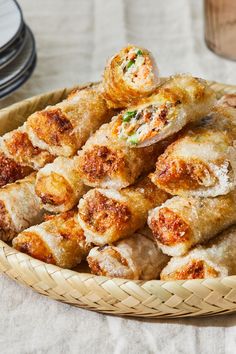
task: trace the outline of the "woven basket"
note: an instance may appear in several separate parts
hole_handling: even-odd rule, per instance
[[[82,272],[63,269],[37,260],[15,250],[0,240],[0,271],[18,282],[29,286],[38,292],[49,297],[72,305],[110,314],[152,318],[167,317],[176,317],[209,315],[231,313],[236,311],[236,276],[230,276],[222,278],[199,280],[175,281],[161,281],[157,280],[147,281],[133,281],[117,278],[113,279]],[[0,130],[1,134],[18,126],[33,112],[42,108],[49,104],[54,104],[63,99],[72,89],[63,89],[31,98],[11,106],[0,111]],[[224,94],[236,92],[236,87],[212,82],[210,84],[220,97]]]

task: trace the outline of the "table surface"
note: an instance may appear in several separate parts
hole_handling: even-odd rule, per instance
[[[206,48],[204,42],[202,1],[190,0],[68,0],[42,0],[38,1],[20,0],[26,22],[31,26],[36,38],[38,57],[38,63],[32,78],[14,94],[0,102],[0,108],[36,94],[58,88],[100,79],[106,59],[127,43],[136,43],[151,50],[157,61],[162,77],[179,72],[187,72],[208,79],[236,85],[236,63],[216,56]],[[141,354],[150,353],[218,353],[235,353],[236,343],[236,315],[208,318],[165,320],[132,320],[99,314],[61,304],[35,293],[31,290],[17,284],[1,274],[0,279],[0,352],[5,354],[12,353],[42,354],[81,353],[129,353]]]

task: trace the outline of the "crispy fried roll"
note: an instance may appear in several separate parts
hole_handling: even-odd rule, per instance
[[[106,245],[102,247],[98,247],[92,248],[87,258],[90,268],[93,274],[105,276],[126,278],[127,279],[137,279],[146,280],[157,279],[161,271],[168,261],[169,257],[163,254],[156,246],[153,240],[139,233],[138,233],[126,239],[117,242],[113,245]]]
[[[30,227],[18,235],[13,241],[13,245],[16,249],[42,261],[56,265],[65,268],[72,268],[79,264],[83,258],[87,256],[92,246],[86,241],[83,231],[78,223],[75,219],[75,211],[70,211],[49,218],[49,220],[35,226]]]
[[[38,198],[35,193],[34,189],[35,181],[35,176],[36,175],[32,174],[27,177],[14,183],[7,185],[0,190],[0,239],[6,241],[11,240],[16,234],[20,232],[26,228],[34,224],[42,221],[42,216],[43,214],[40,208],[40,203]]]
[[[204,80],[185,75],[179,75],[169,79],[159,90],[150,97],[143,99],[139,105],[131,107],[122,113],[117,118],[114,133],[118,138],[124,140],[129,145],[136,147],[148,146],[166,138],[181,130],[187,123],[197,121],[210,112],[215,102],[215,94],[213,90],[209,88]]]
[[[231,108],[222,108],[218,107],[212,115],[202,120],[198,126],[187,130],[174,142],[165,151],[157,160],[156,170],[151,176],[152,181],[159,187],[174,195],[190,196],[212,197],[227,193],[235,187],[236,179],[236,150],[234,141],[236,137],[236,110]]]
[[[152,231],[157,243],[164,253],[173,256],[177,256],[185,254],[190,248],[198,243],[202,243],[213,237],[227,227],[230,226],[236,222],[236,195],[235,190],[226,195],[213,198],[198,198],[191,197],[187,198],[179,197],[174,197],[168,200],[161,206],[149,211],[148,224]]]
[[[95,187],[110,188],[118,189],[126,187],[134,182],[141,174],[146,173],[151,170],[154,166],[157,158],[164,149],[164,144],[160,144],[140,149],[133,149],[128,147],[123,140],[118,139],[113,135],[112,131],[114,124],[112,122],[103,125],[93,136],[89,138],[83,148],[79,153],[79,164],[81,178],[85,184]]]
[[[81,225],[85,232],[86,238],[91,242],[97,245],[104,245],[108,243],[112,243],[120,239],[131,235],[137,230],[141,228],[146,224],[148,211],[155,206],[160,205],[168,198],[168,194],[155,187],[148,177],[140,181],[133,186],[117,191],[113,189],[101,189],[97,188],[91,190],[80,200],[78,208],[79,208],[78,218]]]
[[[12,159],[7,157],[4,153],[0,151],[0,187],[2,187],[7,184],[15,182],[15,181],[23,178],[28,175],[32,172],[31,168],[26,166],[22,166],[17,163]]]
[[[18,164],[21,166],[26,166],[30,167],[35,170],[38,170],[46,164],[53,161],[54,157],[47,151],[33,146],[25,130],[25,124],[19,128],[7,133],[0,138],[0,148],[3,153],[10,159],[14,160]]]
[[[108,109],[106,102],[103,98],[98,85],[94,85],[84,89],[79,89],[71,93],[68,98],[54,106],[48,106],[43,110],[32,114],[28,119],[26,123],[27,131],[34,146],[47,150],[52,154],[59,156],[71,156],[75,154],[77,150],[81,147],[92,133],[102,124],[108,121],[114,113],[113,111]]]
[[[158,73],[156,64],[150,52],[146,49],[137,47],[133,45],[129,45],[121,50],[120,52],[111,58],[108,62],[104,72],[103,87],[103,93],[105,98],[108,102],[109,106],[114,107],[126,107],[135,101],[152,93],[159,82]]]
[[[88,189],[81,180],[78,172],[78,168],[76,162],[78,157],[71,158],[59,157],[52,163],[47,165],[38,172],[37,176],[35,189],[38,196],[41,200],[43,204],[45,209],[52,212],[62,212],[67,211],[72,208],[78,203],[79,199]]]
[[[161,271],[161,280],[171,280],[194,279],[199,279],[219,277],[223,277],[236,274],[236,228],[234,225],[209,242],[205,245],[196,247],[193,249],[186,255],[182,257],[172,257],[167,266]]]

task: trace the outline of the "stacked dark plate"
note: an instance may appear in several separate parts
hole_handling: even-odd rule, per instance
[[[31,75],[35,67],[36,61],[36,50],[34,37],[29,27],[25,23],[22,15],[22,11],[16,1],[12,0],[0,0],[0,99],[13,92],[27,80]]]

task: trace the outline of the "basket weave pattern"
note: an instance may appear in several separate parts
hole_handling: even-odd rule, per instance
[[[36,291],[53,299],[76,306],[111,314],[152,318],[198,316],[231,313],[236,311],[236,276],[230,276],[222,278],[199,280],[173,281],[161,281],[157,280],[147,281],[134,281],[116,278],[113,279],[64,269],[37,260],[12,248],[0,240],[0,271],[6,274],[13,279],[32,288]],[[0,111],[0,135],[18,126],[26,119],[29,114],[46,106],[61,101],[72,89],[63,89],[31,98],[9,107]],[[211,87],[217,91],[218,98],[224,94],[236,92],[236,87],[212,82]]]

